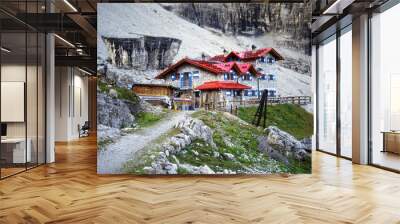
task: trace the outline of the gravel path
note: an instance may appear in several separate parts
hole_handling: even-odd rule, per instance
[[[179,111],[181,112],[175,112],[170,115],[154,125],[144,129],[128,135],[121,137],[117,142],[107,146],[107,150],[99,151],[98,153],[97,166],[97,170],[99,174],[116,174],[121,173],[122,165],[130,159],[132,159],[135,152],[141,149],[145,146],[150,142],[156,139],[161,135],[165,133],[173,127],[177,123],[181,120],[185,118],[185,116],[188,112]]]

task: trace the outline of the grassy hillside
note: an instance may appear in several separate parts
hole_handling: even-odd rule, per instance
[[[304,161],[302,162],[289,158],[290,164],[286,165],[280,162],[273,160],[267,155],[259,151],[257,137],[264,134],[261,128],[254,127],[234,118],[220,112],[213,112],[199,111],[192,115],[192,116],[201,120],[213,130],[213,138],[217,147],[215,150],[205,143],[200,141],[195,142],[185,149],[186,153],[177,154],[177,158],[182,162],[198,166],[204,164],[206,164],[215,171],[221,171],[225,169],[235,170],[241,172],[246,172],[247,169],[274,173],[278,172],[301,173],[311,173],[311,161]],[[235,156],[235,160],[230,160],[222,155],[229,153]],[[213,156],[216,152],[223,156],[217,157]],[[200,155],[195,156],[196,152]]]
[[[226,116],[220,112],[214,112],[198,111],[191,116],[203,121],[209,127],[213,130],[213,139],[217,147],[213,148],[205,142],[200,140],[193,142],[190,146],[186,148],[185,153],[181,153],[175,156],[182,162],[197,166],[205,164],[215,171],[220,172],[226,169],[237,171],[241,173],[251,170],[263,171],[268,173],[285,172],[291,170],[283,164],[270,159],[266,154],[261,153],[258,149],[258,144],[257,137],[263,134],[262,130],[251,125],[241,122],[233,117]],[[233,155],[235,159],[231,160],[226,157],[227,153]],[[216,154],[221,156],[213,156]]]
[[[166,114],[163,113],[159,114],[152,113],[148,112],[139,112],[136,116],[136,121],[139,127],[142,128],[150,126],[156,123],[162,119]]]
[[[197,167],[206,165],[216,172],[221,172],[228,170],[238,173],[311,173],[311,161],[298,161],[290,157],[288,166],[271,158],[266,154],[261,152],[258,148],[258,137],[265,134],[262,129],[248,124],[233,116],[225,113],[217,112],[209,112],[201,110],[192,114],[192,117],[202,120],[206,125],[212,129],[212,136],[216,147],[213,147],[203,140],[197,139],[176,154],[169,154],[168,160],[174,163],[177,159],[182,164],[189,164]],[[154,141],[149,143],[147,147],[136,154],[135,159],[128,162],[124,165],[124,172],[136,174],[144,174],[144,167],[150,166],[162,149],[161,145],[176,134],[181,133],[181,129],[172,129],[171,131]],[[186,174],[190,172],[185,167],[178,165],[178,174]]]
[[[274,125],[280,129],[285,131],[289,133],[298,139],[309,137],[313,134],[313,115],[301,107],[296,105],[288,104],[278,105],[268,106],[267,111],[267,126]],[[250,123],[251,123],[257,110],[256,106],[252,107],[240,108],[238,112],[238,117]]]
[[[117,85],[110,85],[107,83],[99,79],[97,85],[98,83],[98,88],[102,93],[106,93],[108,94],[111,89],[114,89],[115,90],[117,94],[117,98],[130,101],[132,103],[138,103],[140,100],[138,96],[131,90],[126,88],[115,86]]]

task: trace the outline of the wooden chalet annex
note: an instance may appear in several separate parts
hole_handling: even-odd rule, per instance
[[[142,99],[155,105],[170,106],[171,104],[171,100],[174,96],[175,92],[178,88],[168,84],[146,83],[137,83],[132,86],[132,91]]]

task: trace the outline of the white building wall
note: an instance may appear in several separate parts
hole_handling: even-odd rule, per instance
[[[261,96],[261,91],[266,89],[270,90],[275,91],[274,95],[276,96],[280,94],[276,91],[277,87],[277,78],[278,80],[277,71],[277,62],[274,57],[273,63],[261,62],[257,60],[251,63],[257,68],[261,68],[263,73],[268,76],[266,80],[252,76],[252,80],[244,80],[243,76],[239,76],[235,81],[238,81],[239,83],[252,87],[247,91],[249,92],[248,96],[243,96],[246,98],[253,98],[258,97],[258,90]],[[224,75],[222,74],[217,75],[213,73],[207,71],[191,65],[184,65],[179,67],[175,73],[171,73],[164,78],[167,83],[179,88],[180,86],[180,81],[176,75],[178,73],[190,72],[199,71],[199,78],[193,78],[192,85],[194,90],[198,86],[205,83],[209,81],[224,80]],[[270,80],[268,75],[273,74],[273,80]],[[272,55],[268,54],[265,58],[273,57]],[[175,80],[172,79],[172,74],[175,74]]]
[[[261,74],[262,72],[265,76],[266,74],[266,79],[264,80],[260,78],[259,81],[259,87],[260,91],[267,89],[270,90],[276,91],[274,95],[279,95],[279,92],[277,92],[277,81],[279,78],[277,74],[277,63],[278,63],[274,57],[270,54],[267,54],[265,57],[268,62],[268,58],[272,58],[273,59],[272,63],[265,62],[261,62],[259,59],[255,61],[252,63],[257,70],[262,69]],[[273,79],[274,80],[270,80],[270,75],[272,75]]]
[[[181,73],[188,72],[199,71],[199,78],[193,78],[193,89],[202,84],[209,81],[223,80],[223,75],[217,75],[213,73],[207,71],[191,65],[183,65],[178,68],[178,69],[175,74],[176,76],[176,73]],[[165,79],[167,83],[179,88],[180,86],[180,80],[175,77],[175,81],[172,80],[172,73],[171,73],[165,77]]]

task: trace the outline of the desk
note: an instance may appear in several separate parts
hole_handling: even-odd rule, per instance
[[[383,151],[381,152],[390,152],[398,154],[400,154],[400,132],[398,131],[385,131],[387,132],[382,132],[383,134]]]
[[[7,138],[5,139],[1,139],[2,151],[2,159],[6,159],[6,163],[12,163],[17,164],[22,163],[31,162],[31,139],[28,138],[26,142],[28,143],[26,149],[27,147],[26,153],[25,150],[25,138]]]

